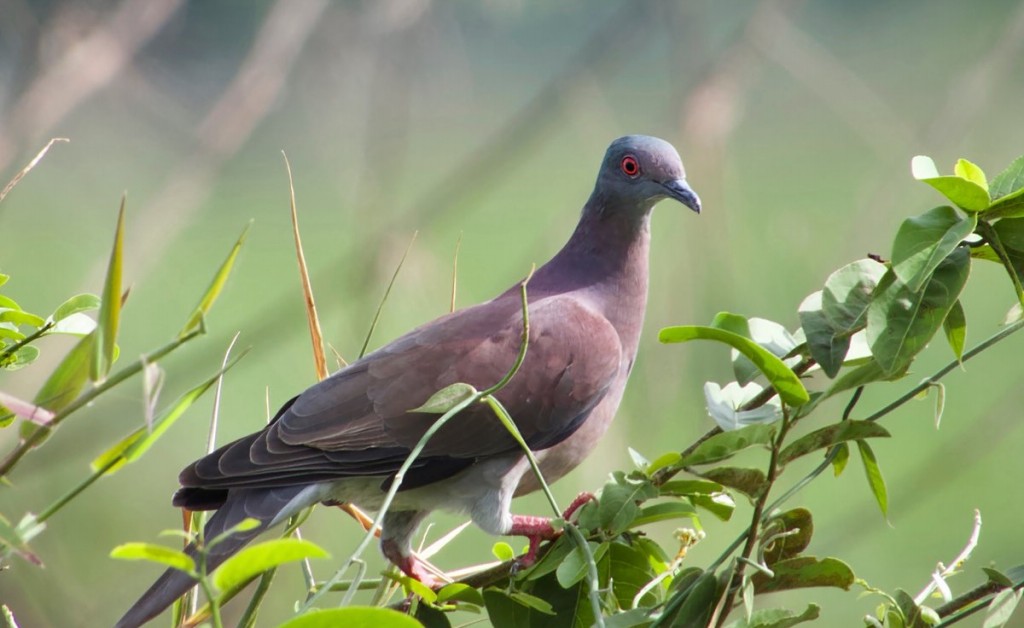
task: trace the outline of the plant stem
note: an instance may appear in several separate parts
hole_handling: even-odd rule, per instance
[[[785,438],[793,422],[789,416],[785,405],[783,405],[783,418],[779,432],[772,444],[765,486],[755,502],[750,524],[746,533],[746,541],[740,556],[741,560],[737,560],[733,574],[726,592],[725,601],[721,607],[723,611],[718,617],[716,627],[722,626],[730,613],[737,594],[741,587],[747,561],[753,553],[757,543],[759,530],[763,519],[768,495],[781,470],[778,459]]]
[[[214,628],[223,628],[220,612],[220,606],[217,597],[209,580],[209,575],[207,572],[207,560],[208,560],[206,548],[199,553],[200,578],[199,583],[208,599],[209,610]]]
[[[261,576],[258,584],[251,599],[237,625],[241,628],[250,628],[255,625],[259,609],[269,590],[271,584],[277,572],[277,568],[273,568],[264,572]]]
[[[84,490],[101,477],[111,468],[116,464],[122,460],[118,457],[114,457],[105,464],[104,466],[97,470],[85,480],[79,484],[44,510],[36,517],[36,521],[40,523],[44,522],[57,512]]]
[[[989,581],[964,593],[945,604],[935,609],[937,614],[944,619],[934,628],[942,628],[953,625],[987,606],[986,604],[977,603],[998,593],[1007,587],[996,582]],[[1024,586],[1024,582],[1018,582],[1013,586],[1013,590],[1021,590]]]
[[[152,353],[137,360],[78,397],[54,416],[47,427],[39,427],[20,443],[0,464],[0,477],[6,476],[29,451],[49,435],[59,424],[76,411],[87,405],[99,396],[129,378],[142,371],[146,364],[158,361],[186,342],[203,333],[203,329],[196,329],[183,336],[178,337]]]
[[[53,327],[55,323],[48,322],[31,334],[19,341],[5,348],[3,352],[0,355],[0,362],[2,362],[15,353],[24,346],[29,344],[39,338]]]

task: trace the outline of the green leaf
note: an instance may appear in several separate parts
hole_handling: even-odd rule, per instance
[[[607,483],[602,490],[598,506],[597,514],[600,527],[606,529],[613,534],[617,534],[627,529],[639,512],[638,503],[658,496],[658,489],[645,477],[628,476],[620,471],[614,471],[613,480]]]
[[[693,519],[697,519],[697,512],[695,507],[690,503],[683,501],[673,501],[655,504],[643,507],[629,525],[629,528],[635,528],[651,524],[656,522],[672,520],[683,518]]]
[[[30,364],[38,358],[39,354],[39,349],[31,345],[25,345],[15,352],[11,360],[4,364],[5,369],[11,371],[17,370]]]
[[[887,374],[876,360],[872,359],[867,362],[851,370],[835,381],[831,387],[818,399],[821,401],[838,394],[881,380],[890,381],[902,378],[906,375],[906,366],[892,374]]]
[[[897,589],[894,597],[903,618],[903,623],[906,628],[927,628],[927,624],[923,617],[922,609],[909,594],[901,589]]]
[[[8,322],[17,325],[27,325],[36,328],[42,327],[45,323],[44,319],[36,315],[19,309],[7,308],[0,308],[0,322]]]
[[[996,252],[993,247],[1002,251],[1008,259],[1010,268],[1006,269],[1008,273],[1013,273],[1017,283],[1024,283],[1024,218],[1008,218],[997,221],[987,235],[990,240],[990,245],[978,248],[990,251],[996,263],[1004,264],[1004,262]]]
[[[704,509],[723,521],[728,521],[731,517],[735,509],[735,501],[725,492],[711,495],[694,495],[688,499],[696,506]]]
[[[989,581],[1007,588],[1014,586],[1014,582],[1004,573],[992,567],[981,567],[982,571],[988,576]]]
[[[717,604],[719,597],[717,576],[712,572],[706,572],[699,577],[685,597],[670,625],[691,628],[706,626],[713,610]]]
[[[666,343],[677,343],[697,339],[715,340],[729,345],[751,360],[766,377],[779,394],[781,399],[793,407],[809,402],[809,395],[800,380],[783,361],[748,338],[731,330],[742,329],[737,319],[741,318],[734,314],[720,313],[710,327],[700,326],[681,326],[664,328],[659,333],[659,341]],[[728,330],[713,325],[725,325]]]
[[[778,463],[784,465],[798,458],[814,451],[847,441],[890,436],[887,430],[876,422],[848,420],[821,428],[803,436],[784,448],[779,454]]]
[[[0,322],[0,339],[6,338],[17,342],[23,340],[26,336],[18,330],[17,326],[11,323]],[[0,346],[0,350],[4,347]],[[0,343],[1,346],[4,343]]]
[[[683,458],[682,465],[687,466],[717,462],[729,458],[737,452],[750,447],[768,444],[774,436],[775,430],[774,425],[754,424],[732,431],[716,434],[702,443],[692,452]],[[716,478],[709,478],[715,481],[721,481]]]
[[[790,628],[804,622],[812,621],[819,618],[821,608],[812,603],[800,614],[786,609],[764,609],[755,611],[749,620],[741,620],[739,624],[734,624],[734,628]]]
[[[867,442],[863,441],[857,441],[859,452],[864,466],[867,479],[872,492],[880,508],[883,517],[887,518],[888,499],[886,486],[881,471],[874,453]]]
[[[250,546],[226,560],[213,575],[213,583],[223,593],[243,586],[262,572],[288,562],[292,562],[310,558],[328,558],[329,554],[317,545],[309,541],[288,537],[266,541]]]
[[[477,589],[467,584],[456,582],[446,585],[437,591],[437,602],[440,604],[450,601],[460,601],[465,602],[479,606],[484,606],[485,602],[482,593]]]
[[[11,552],[36,566],[43,566],[42,562],[33,552],[28,544],[31,540],[45,529],[45,523],[38,523],[32,514],[26,514],[17,526],[12,526],[7,519],[0,515],[0,548],[4,553]]]
[[[111,551],[110,557],[119,559],[136,560],[145,560],[151,562],[159,563],[184,572],[195,577],[196,573],[196,566],[194,560],[184,552],[159,545],[139,542],[132,542],[119,545]]]
[[[244,351],[207,380],[184,394],[164,410],[153,421],[151,431],[144,426],[137,429],[93,460],[91,466],[93,470],[107,469],[105,474],[111,474],[126,464],[137,460],[183,415],[186,410],[214,384],[221,375],[235,365],[245,355]]]
[[[94,352],[95,334],[90,334],[79,341],[64,357],[60,363],[51,373],[35,396],[34,403],[56,413],[62,410],[77,398],[89,380],[90,369]],[[38,429],[46,429],[23,421],[20,429],[22,438],[27,438]]]
[[[834,587],[848,590],[855,583],[855,577],[849,566],[844,562],[835,558],[818,558],[810,556],[801,556],[779,561],[771,566],[775,577],[769,578],[764,572],[757,572],[751,577],[758,594],[813,587]]]
[[[422,625],[422,628],[452,628],[448,613],[425,603],[420,603],[416,605],[414,616],[417,621]]]
[[[503,541],[497,541],[492,547],[492,553],[499,561],[509,561],[515,558],[515,552],[509,544]]]
[[[745,494],[749,499],[756,499],[765,488],[767,481],[765,474],[761,470],[753,468],[723,467],[716,467],[702,472],[704,477]]]
[[[650,559],[650,546],[642,546],[638,543],[629,544],[621,542],[614,542],[609,544],[606,557],[601,565],[607,565],[608,577],[612,586],[612,592],[621,608],[632,607],[633,600],[642,588],[655,578],[659,572]],[[659,601],[662,589],[659,587],[646,593],[640,600],[640,605],[653,605]]]
[[[897,233],[893,247],[892,266],[897,278],[913,292],[920,291],[940,263],[966,238],[973,233],[977,225],[977,214],[970,214],[965,218],[956,210],[948,206],[939,206],[923,214],[906,219],[901,225]]]
[[[985,619],[982,628],[999,628],[1006,625],[1011,618],[1017,606],[1020,601],[1024,591],[1007,588],[997,593],[987,607]]]
[[[560,535],[553,543],[550,548],[533,566],[522,572],[521,577],[528,581],[538,580],[554,572],[576,546],[574,542],[565,535]],[[596,512],[596,508],[591,502],[582,508],[586,510],[593,508]]]
[[[388,608],[376,607],[351,606],[324,610],[314,610],[293,618],[278,626],[278,628],[337,628],[342,626],[346,628],[421,628],[420,623],[415,619],[405,614]]]
[[[904,369],[925,346],[936,332],[957,300],[966,282],[970,268],[970,253],[962,247],[957,249],[941,262],[924,289],[915,292],[898,280],[892,271],[887,272],[879,284],[876,294],[868,310],[867,337],[873,355],[886,374],[891,375]]]
[[[788,532],[790,535],[777,538],[764,552],[765,563],[770,567],[774,564],[798,556],[809,546],[814,531],[813,518],[811,512],[804,508],[796,508],[785,512],[771,518],[766,527],[766,536]]]
[[[985,218],[989,220],[1024,217],[1024,189],[1020,189],[1015,192],[1004,197],[995,202],[991,205],[990,209],[985,212]]]
[[[578,546],[574,546],[573,550],[569,554],[556,569],[556,577],[559,583],[563,588],[568,589],[585,578],[588,572],[589,562],[586,552]],[[608,543],[599,543],[590,541],[588,545],[591,554],[594,558],[595,563],[600,561],[609,547]]]
[[[477,389],[470,384],[458,382],[450,385],[436,392],[422,405],[416,408],[410,410],[407,412],[417,412],[437,414],[445,414],[460,403],[478,393]]]
[[[101,308],[101,301],[98,296],[90,294],[80,294],[70,298],[60,305],[49,318],[54,322],[58,322],[74,314]]]
[[[16,416],[11,410],[2,404],[0,404],[0,428],[4,428],[12,424]]]
[[[123,259],[123,240],[126,196],[122,196],[114,240],[106,273],[98,319],[98,325],[96,330],[97,340],[94,346],[94,353],[90,376],[93,381],[101,381],[107,376],[114,360],[114,353],[120,319],[121,303]]]
[[[5,274],[1,273],[0,272],[0,286],[4,285],[9,280],[10,276]]]
[[[604,622],[605,628],[647,628],[653,621],[649,619],[650,609],[642,607],[632,609],[615,613],[604,617]]]
[[[530,614],[529,609],[513,600],[505,591],[493,587],[486,589],[483,593],[489,621],[496,628],[516,628],[529,625],[528,621]]]
[[[985,174],[980,167],[966,159],[962,158],[957,161],[954,167],[954,174],[959,177],[975,183],[987,191],[989,188]]]
[[[648,475],[652,475],[662,468],[672,466],[678,463],[682,458],[681,454],[677,452],[669,452],[659,456],[649,463],[645,470]]]
[[[966,320],[964,310],[959,298],[951,308],[943,321],[943,327],[946,338],[957,359],[961,361],[966,341]]]
[[[838,374],[850,346],[850,337],[844,334],[840,334],[828,318],[823,309],[823,291],[816,291],[802,301],[798,309],[799,320],[807,340],[807,346],[812,358],[818,363],[829,378],[833,378]]]
[[[252,223],[251,221],[244,229],[225,260],[218,269],[206,291],[203,295],[179,334],[179,337],[183,337],[201,326],[203,320],[210,310],[223,289],[227,281],[239,252],[244,243]]]
[[[849,336],[866,325],[866,312],[875,289],[886,271],[886,266],[868,257],[846,265],[831,274],[826,281],[822,294],[821,306],[828,320],[837,334]]]
[[[723,492],[723,484],[714,481],[704,480],[672,480],[660,485],[659,491],[662,496],[689,496],[701,494],[706,495]]]
[[[542,598],[522,592],[512,592],[509,596],[512,600],[521,605],[532,610],[537,611],[546,615],[554,615],[555,613],[551,604]]]
[[[911,165],[914,178],[930,185],[941,193],[958,206],[965,210],[975,212],[987,209],[990,203],[989,191],[974,181],[960,176],[940,176],[932,159],[926,156],[919,155],[913,158]]]
[[[835,478],[841,475],[847,464],[849,459],[849,447],[847,443],[841,443],[836,446],[836,453],[832,460]]]
[[[1019,191],[1024,190],[1024,156],[1021,156],[1016,159],[1002,172],[994,177],[989,187],[992,198],[997,200]]]

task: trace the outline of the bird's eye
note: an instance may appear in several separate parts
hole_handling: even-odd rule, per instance
[[[639,163],[635,157],[631,155],[627,155],[622,160],[620,166],[623,173],[632,178],[633,178],[639,175],[640,171]]]

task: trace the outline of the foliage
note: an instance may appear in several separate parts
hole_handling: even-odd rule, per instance
[[[19,431],[16,446],[0,462],[0,479],[6,480],[25,457],[54,435],[61,424],[87,405],[94,404],[116,386],[143,372],[149,381],[158,371],[157,363],[186,343],[205,333],[204,319],[223,288],[245,234],[240,238],[180,332],[170,342],[158,347],[117,371],[111,372],[119,357],[117,338],[122,308],[129,295],[122,285],[123,253],[126,225],[126,200],[122,198],[101,297],[90,294],[75,295],[59,305],[46,318],[25,310],[10,296],[0,293],[0,369],[13,370],[31,366],[45,346],[45,339],[56,334],[71,335],[79,339],[50,372],[32,400],[28,401],[0,391],[0,427]],[[103,476],[142,456],[165,432],[216,380],[233,362],[152,416],[140,421],[139,427],[96,459],[89,475],[39,513],[24,513],[15,526],[0,513],[0,568],[15,555],[39,566],[43,563],[29,544],[45,530],[48,520]],[[146,408],[159,406],[159,386],[146,385]],[[147,554],[150,559],[171,560],[166,552]],[[0,274],[0,285],[6,289],[9,276]],[[26,168],[5,190],[9,190],[25,172]],[[45,152],[45,148],[30,166],[35,165]],[[95,320],[86,313],[97,310]]]
[[[484,613],[494,626],[716,626],[782,628],[815,621],[821,612],[815,603],[801,609],[763,608],[760,596],[772,592],[820,587],[865,591],[881,600],[866,625],[896,627],[947,626],[984,610],[986,628],[1007,624],[1024,590],[1024,567],[984,568],[985,582],[955,597],[948,580],[963,569],[980,538],[980,513],[965,549],[947,566],[921,578],[928,583],[919,594],[876,589],[855,574],[851,558],[809,555],[815,525],[812,512],[789,504],[804,486],[831,469],[836,477],[845,471],[854,444],[864,469],[867,487],[885,518],[890,498],[880,461],[869,441],[891,436],[879,421],[922,393],[937,388],[937,425],[945,392],[939,379],[1024,326],[1024,156],[990,181],[977,165],[960,159],[951,175],[940,175],[931,159],[917,156],[912,163],[913,176],[936,189],[949,203],[906,219],[896,232],[889,260],[873,256],[841,266],[795,309],[801,328],[791,332],[778,323],[723,311],[710,324],[667,327],[658,336],[666,344],[708,339],[729,348],[736,381],[704,385],[709,412],[719,426],[688,447],[651,457],[630,449],[633,469],[612,471],[603,487],[571,517],[563,515],[507,411],[494,396],[515,374],[528,350],[529,313],[523,281],[523,334],[519,358],[503,379],[484,391],[458,383],[437,392],[417,410],[440,416],[404,462],[360,545],[329,580],[316,583],[308,566],[306,599],[286,626],[452,626],[453,611]],[[480,567],[460,580],[434,590],[393,570],[369,579],[363,556],[405,475],[430,438],[455,414],[472,404],[486,404],[522,446],[549,501],[561,536],[543,546],[537,563],[520,569],[511,546],[501,541],[492,549],[501,565]],[[76,333],[81,339],[48,378],[32,404],[1,396],[3,426],[20,416],[22,440],[0,468],[5,476],[70,414],[203,332],[206,313],[223,286],[245,236],[244,232],[178,335],[170,343],[117,372],[116,336],[124,295],[121,280],[124,205],[123,201],[101,298],[78,294],[45,318],[25,312],[11,299],[0,294],[1,367],[23,368],[38,356],[37,340],[54,333]],[[178,530],[192,545],[188,551],[147,543],[126,543],[112,550],[115,558],[147,561],[188,573],[205,593],[207,604],[182,621],[189,626],[209,619],[221,626],[220,607],[256,578],[261,580],[240,625],[252,625],[276,567],[328,555],[318,545],[292,536],[300,521],[294,519],[279,538],[249,546],[210,574],[206,567],[208,551],[233,531],[211,539]],[[148,419],[94,460],[91,476],[39,515],[28,513],[15,524],[0,516],[2,554],[40,563],[29,542],[45,530],[45,521],[97,480],[140,457],[227,368],[229,364]],[[966,343],[967,320],[961,297],[976,259],[1004,267],[1017,300],[1004,328],[969,350]],[[950,363],[870,415],[857,415],[863,390],[903,379],[941,328],[952,355]],[[748,528],[708,565],[694,565],[687,551],[705,537],[702,518],[732,519],[738,498],[754,506]],[[644,533],[649,525],[663,522],[677,523],[676,546],[663,548]],[[812,454],[823,458],[811,472],[794,479],[786,470]],[[321,346],[311,288],[303,272],[306,301],[316,346]],[[827,399],[848,397],[841,419],[829,421]],[[461,527],[419,554],[425,560],[456,536]],[[376,589],[369,605],[353,603],[357,590]],[[405,603],[383,608],[399,587],[409,596]],[[327,593],[343,591],[340,602],[328,602]],[[325,372],[320,350],[317,372]],[[930,606],[935,593],[944,603]],[[98,309],[97,321],[84,314]]]

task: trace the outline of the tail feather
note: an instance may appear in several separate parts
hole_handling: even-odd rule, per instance
[[[262,525],[250,531],[236,533],[220,542],[209,551],[207,559],[207,569],[211,571],[247,544],[268,527],[309,504],[296,502],[296,498],[307,486],[294,486],[269,489],[259,489],[230,492],[224,504],[212,517],[205,527],[204,538],[209,541],[247,518],[256,518]],[[195,585],[195,581],[184,572],[172,568],[165,571],[116,624],[117,628],[135,628],[156,617]],[[197,554],[195,547],[191,544],[185,552],[194,558]]]

